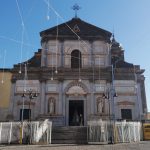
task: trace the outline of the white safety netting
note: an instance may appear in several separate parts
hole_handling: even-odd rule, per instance
[[[51,138],[52,126],[52,122],[51,122],[47,120],[41,122],[37,121],[25,122],[27,121],[21,122],[1,122],[0,125],[0,144],[6,143],[4,144],[16,143],[33,144],[37,143],[42,142],[49,144],[51,143]]]
[[[125,122],[116,122],[115,125],[115,138],[117,142],[117,143],[132,142],[139,142],[141,137],[141,123],[139,122],[127,122],[123,121]]]
[[[92,121],[88,121],[88,143],[103,143],[101,144],[116,143],[132,142],[136,142],[140,141],[141,135],[141,123],[139,122],[128,122],[124,121],[120,122],[109,121],[96,120]]]

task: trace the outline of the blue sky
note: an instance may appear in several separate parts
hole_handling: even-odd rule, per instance
[[[76,2],[81,6],[81,10],[79,10],[78,15],[81,19],[111,32],[114,30],[115,36],[117,41],[121,43],[125,51],[125,60],[131,63],[142,66],[140,67],[146,70],[144,74],[146,78],[145,83],[147,96],[148,108],[150,111],[150,65],[149,61],[150,49],[150,22],[149,18],[150,14],[150,0],[49,0],[50,4],[59,14],[63,17],[64,21],[58,18],[59,23],[70,20],[74,16],[74,12],[71,8]],[[33,56],[34,52],[36,52],[38,48],[41,48],[40,43],[40,39],[39,32],[45,29],[49,28],[57,24],[57,18],[54,12],[50,8],[48,12],[48,7],[45,2],[46,0],[0,0],[0,62],[0,67],[12,68],[14,64],[18,63],[27,59]],[[22,26],[22,20],[24,23],[24,31],[23,33]],[[6,51],[6,60],[4,64],[4,57]],[[47,20],[47,14],[48,14],[51,19]],[[21,13],[18,12],[17,1],[19,8]],[[23,46],[21,43],[24,42]]]

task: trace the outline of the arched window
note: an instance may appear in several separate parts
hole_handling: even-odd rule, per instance
[[[71,68],[79,68],[80,67],[81,68],[82,64],[81,61],[82,63],[81,57],[82,59],[81,54],[82,53],[78,50],[73,50],[71,54]]]

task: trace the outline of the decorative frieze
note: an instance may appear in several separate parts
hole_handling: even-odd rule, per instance
[[[104,92],[105,90],[105,86],[104,85],[96,84],[95,85],[95,92]]]
[[[19,101],[18,100],[17,105],[21,105],[22,107],[23,103],[24,105],[29,105],[27,106],[31,105],[35,105],[35,102],[25,101],[24,102],[24,103],[21,101]]]
[[[48,83],[47,86],[47,92],[57,92],[57,89],[58,85],[53,83]]]
[[[31,90],[37,92],[39,92],[39,87],[27,86],[26,87],[22,86],[17,86],[16,89],[16,93],[24,93],[22,92]]]
[[[15,92],[18,93],[24,93],[22,92],[27,91],[27,93],[30,89],[31,90],[35,92],[40,92],[40,85],[39,80],[18,80],[16,81],[16,85]]]
[[[134,102],[126,101],[120,101],[122,102],[117,102],[117,105],[135,105],[135,103]]]
[[[135,93],[136,90],[134,86],[115,86],[115,91],[118,93],[129,93],[127,94],[131,93]]]

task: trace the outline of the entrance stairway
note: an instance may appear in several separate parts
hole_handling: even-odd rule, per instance
[[[87,144],[87,127],[81,126],[65,126],[61,127],[52,127],[52,144]]]

